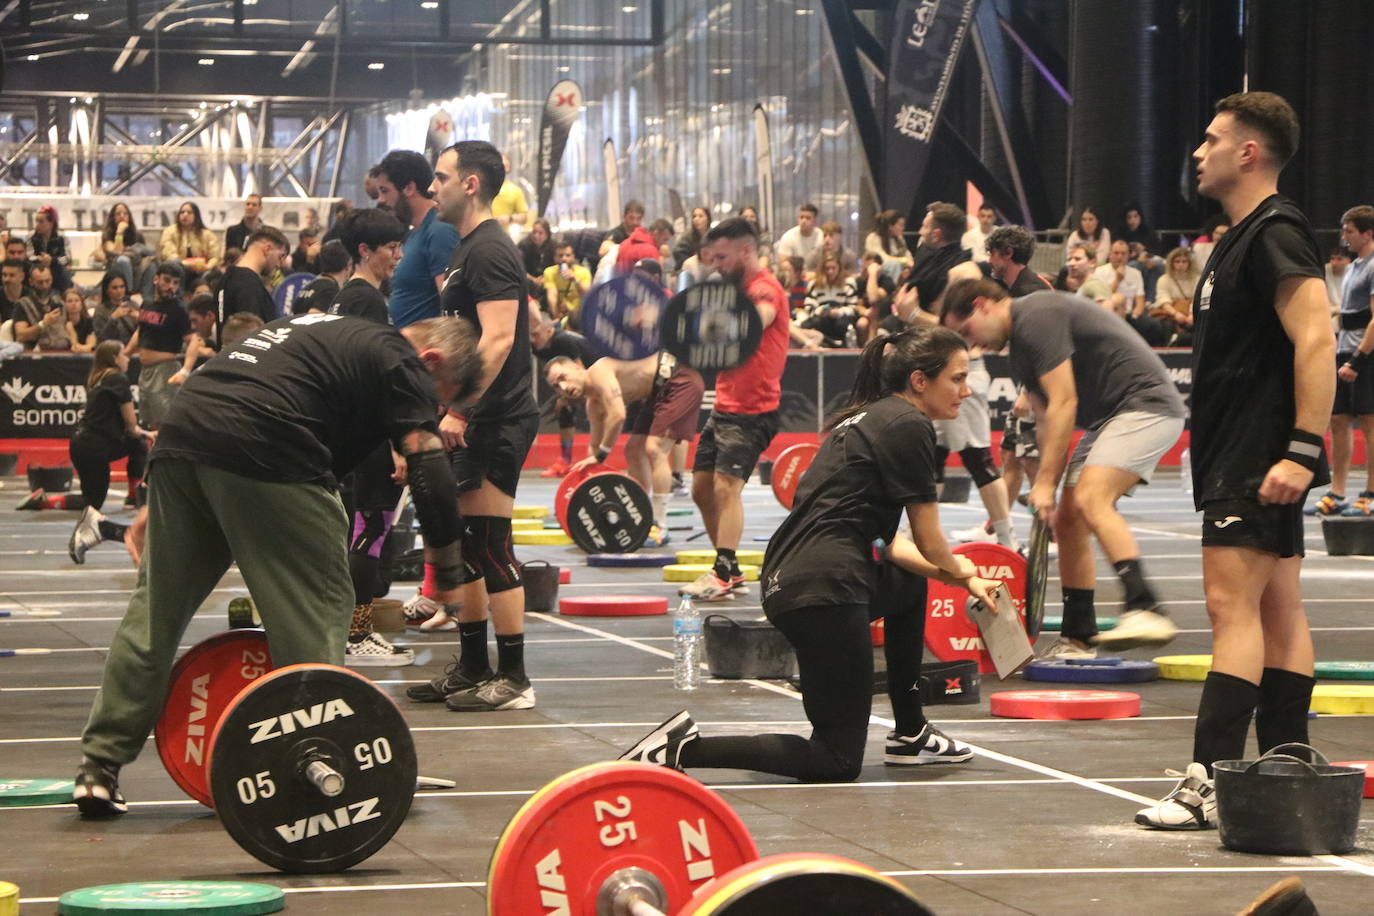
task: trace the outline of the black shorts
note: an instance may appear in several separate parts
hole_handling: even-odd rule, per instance
[[[1359,372],[1354,382],[1345,382],[1337,378],[1336,391],[1332,413],[1336,415],[1351,416],[1363,416],[1374,415],[1374,365],[1367,365],[1365,369]],[[1351,354],[1337,354],[1337,367],[1343,366],[1350,358]]]
[[[779,421],[777,411],[760,414],[740,414],[720,413],[713,410],[700,434],[693,464],[693,472],[712,472],[744,480],[749,478],[762,452],[767,448],[778,431]]]
[[[459,493],[479,489],[484,479],[489,481],[506,495],[515,496],[521,471],[538,430],[539,418],[536,413],[523,418],[480,420],[470,423],[465,431],[466,447],[454,450],[449,456]]]
[[[1247,547],[1273,554],[1281,558],[1304,555],[1303,500],[1286,505],[1263,505],[1252,499],[1208,501],[1203,507],[1202,543],[1203,547]]]

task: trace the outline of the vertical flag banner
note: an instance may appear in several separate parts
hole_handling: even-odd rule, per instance
[[[581,112],[583,101],[582,90],[576,82],[571,80],[563,80],[555,84],[547,97],[541,118],[537,166],[537,212],[542,218],[551,199],[554,185],[572,126]]]

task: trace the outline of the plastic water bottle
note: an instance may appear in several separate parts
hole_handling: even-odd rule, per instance
[[[1193,484],[1191,472],[1190,448],[1185,447],[1180,457],[1180,463],[1181,485],[1184,493],[1191,493],[1193,488]]]
[[[693,690],[697,688],[699,675],[700,639],[702,623],[700,615],[690,598],[683,598],[676,611],[673,621],[674,645],[674,661],[673,672],[674,688],[680,690]]]

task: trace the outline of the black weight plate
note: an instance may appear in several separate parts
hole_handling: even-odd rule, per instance
[[[660,348],[660,325],[663,312],[668,300],[663,288],[641,276],[631,274],[616,278],[594,287],[583,301],[580,312],[582,332],[592,347],[599,355],[627,361],[642,359],[657,353]]]
[[[408,813],[416,786],[417,766],[412,736],[397,706],[367,679],[346,669],[327,665],[293,665],[268,673],[245,688],[228,707],[212,736],[209,782],[218,815],[227,831],[244,850],[270,866],[295,874],[343,870],[369,857],[389,841]],[[329,798],[303,777],[306,763],[318,757],[344,776],[343,793]]]
[[[692,286],[670,299],[662,315],[661,346],[684,364],[702,371],[732,369],[744,363],[759,347],[764,329],[762,320],[753,302],[743,290],[733,284],[721,281],[707,281]]]
[[[1038,636],[1043,623],[1049,559],[1048,552],[1051,531],[1050,526],[1037,515],[1032,524],[1027,553],[1027,576],[1025,596],[1025,615],[1027,632],[1032,641]]]
[[[590,477],[575,488],[569,500],[567,512],[567,531],[577,545],[589,553],[629,553],[637,550],[644,544],[653,523],[653,509],[649,496],[635,480],[623,474],[603,473]]]

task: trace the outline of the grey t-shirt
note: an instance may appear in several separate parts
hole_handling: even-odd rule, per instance
[[[1058,291],[1043,291],[1013,300],[1010,363],[1015,380],[1043,399],[1039,378],[1070,359],[1078,400],[1076,426],[1093,430],[1115,415],[1128,411],[1141,411],[1172,417],[1185,417],[1185,406],[1161,359],[1126,321],[1081,297]]]
[[[1367,313],[1371,310],[1371,296],[1374,296],[1374,254],[1368,257],[1355,259],[1347,269],[1342,280],[1342,298],[1340,310],[1341,315]],[[1337,343],[1338,353],[1345,355],[1352,354],[1357,350],[1365,332],[1365,326],[1348,329],[1343,328],[1339,331]]]

